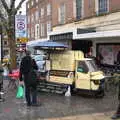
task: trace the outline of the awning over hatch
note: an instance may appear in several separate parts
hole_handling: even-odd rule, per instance
[[[62,43],[50,41],[46,41],[42,42],[37,42],[35,45],[35,43],[30,46],[36,49],[41,49],[42,47],[42,49],[46,48],[44,49],[55,48],[68,48],[68,45],[66,45]]]

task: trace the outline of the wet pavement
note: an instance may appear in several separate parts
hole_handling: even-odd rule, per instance
[[[84,120],[88,120],[86,119],[93,120],[100,120],[98,119],[107,120],[112,116],[116,109],[118,104],[117,95],[116,93],[108,92],[107,91],[105,97],[101,99],[90,97],[84,97],[79,95],[75,95],[70,97],[66,97],[63,95],[51,93],[39,92],[38,99],[38,100],[41,104],[41,106],[37,107],[27,107],[25,103],[25,99],[16,99],[16,89],[8,89],[6,88],[4,89],[8,91],[4,94],[5,100],[4,102],[0,102],[0,120],[80,120],[78,119]]]

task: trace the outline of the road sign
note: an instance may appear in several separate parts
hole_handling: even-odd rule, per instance
[[[16,39],[19,38],[26,38],[27,36],[27,28],[26,19],[26,15],[16,15],[15,18],[15,27]]]
[[[25,26],[25,23],[23,22],[18,22],[17,25],[17,29],[20,30],[24,30]]]

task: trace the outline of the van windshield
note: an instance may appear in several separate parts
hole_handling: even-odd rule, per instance
[[[94,72],[98,70],[98,69],[97,65],[96,65],[94,60],[86,60],[85,62],[89,70],[89,72]]]

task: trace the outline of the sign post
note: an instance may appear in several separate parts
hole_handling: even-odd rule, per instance
[[[15,18],[15,26],[16,40],[16,44],[19,44],[19,48],[18,45],[16,50],[19,52],[20,50],[21,52],[25,50],[25,49],[26,48],[21,45],[26,44],[27,40],[28,42],[27,35],[27,28],[26,19],[26,15],[24,15],[18,14],[20,15],[16,15]]]

